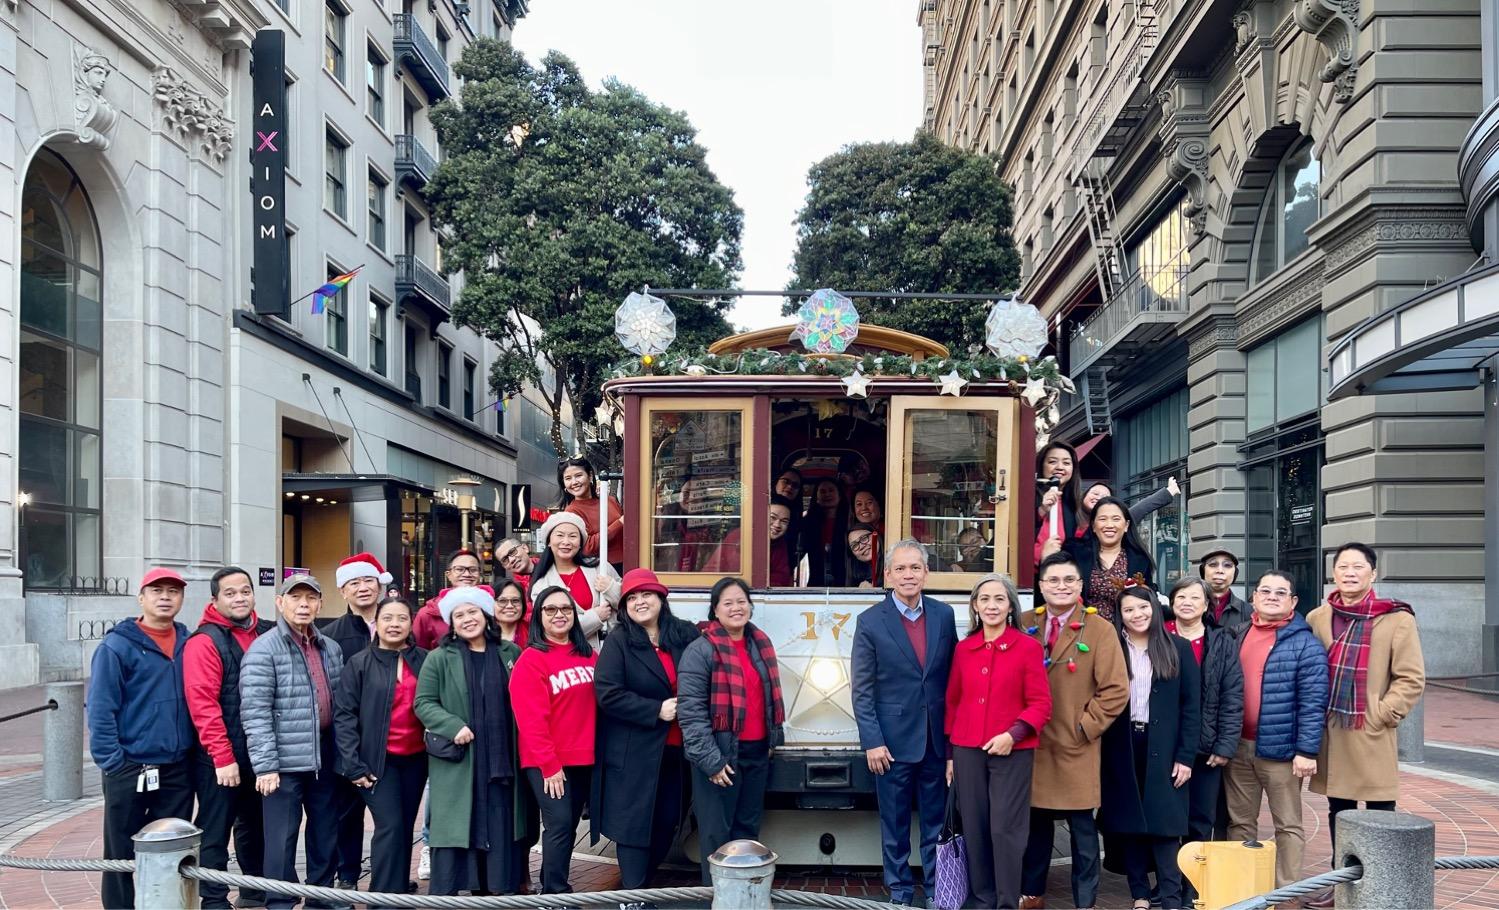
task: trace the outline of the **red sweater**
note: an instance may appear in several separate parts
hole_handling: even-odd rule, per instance
[[[553,776],[567,766],[592,766],[595,761],[596,704],[593,679],[597,653],[581,658],[573,648],[551,645],[546,652],[534,647],[525,649],[512,670],[510,686],[512,705],[519,734],[520,763],[522,767],[538,768],[545,777]]]
[[[222,662],[212,640],[206,636],[193,636],[185,643],[182,659],[185,698],[190,716],[198,732],[200,741],[216,767],[225,767],[236,762],[227,732],[219,699],[223,672]],[[210,603],[203,614],[199,626],[216,625],[230,628],[233,639],[246,652],[256,636],[253,623],[248,629],[235,626]]]
[[[392,754],[406,756],[419,754],[425,750],[424,728],[414,711],[414,706],[418,677],[403,664],[401,678],[394,688],[387,742],[387,751]]]
[[[592,496],[585,500],[575,499],[567,505],[564,511],[577,515],[584,521],[587,530],[582,553],[587,556],[596,556],[599,552],[599,531],[600,505],[597,498]],[[607,541],[610,561],[617,563],[623,560],[623,510],[618,500],[611,496],[608,502],[609,523],[607,530]]]
[[[1052,715],[1052,699],[1041,642],[1010,626],[993,642],[985,642],[982,632],[964,637],[955,648],[946,697],[945,728],[952,746],[980,748],[995,736],[1011,731],[1018,720],[1030,728],[1029,735],[1013,744],[1015,749],[1032,749],[1038,746],[1037,732],[1045,726]]]

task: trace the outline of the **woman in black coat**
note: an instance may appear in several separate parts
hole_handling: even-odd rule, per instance
[[[375,827],[371,842],[371,891],[391,893],[406,892],[411,861],[413,832],[428,773],[423,726],[414,711],[417,680],[427,652],[411,643],[412,607],[398,594],[389,594],[377,606],[374,620],[376,636],[366,649],[356,654],[345,666],[335,692],[334,723],[340,773],[358,788],[373,816]]]
[[[1227,630],[1207,626],[1204,620],[1208,604],[1212,602],[1211,591],[1206,582],[1196,577],[1183,577],[1172,587],[1171,600],[1174,619],[1166,623],[1167,630],[1187,641],[1199,663],[1202,678],[1201,731],[1191,779],[1188,836],[1191,840],[1214,840],[1214,829],[1219,826],[1218,806],[1222,798],[1222,769],[1235,754],[1241,737],[1244,708],[1244,681],[1237,642]]]
[[[674,841],[683,816],[685,773],[681,730],[677,723],[677,672],[685,648],[700,636],[694,624],[674,617],[667,603],[667,589],[649,569],[637,568],[626,573],[622,583],[620,627],[604,641],[595,670],[594,686],[599,708],[596,733],[599,772],[595,774],[590,831],[595,840],[601,834],[615,842],[623,889],[645,888]]]
[[[1080,539],[1069,539],[1062,543],[1053,538],[1047,540],[1042,550],[1047,556],[1060,549],[1072,555],[1077,562],[1083,582],[1083,604],[1098,609],[1099,615],[1116,623],[1115,614],[1120,591],[1132,580],[1153,588],[1155,564],[1135,533],[1127,504],[1113,497],[1105,497],[1096,504],[1088,532]]]
[[[1199,671],[1189,643],[1165,631],[1157,597],[1153,590],[1138,585],[1124,589],[1119,601],[1121,637],[1130,678],[1129,706],[1103,734],[1102,801],[1098,816],[1098,827],[1109,835],[1110,851],[1121,850],[1135,910],[1150,910],[1149,872],[1154,865],[1162,910],[1178,910],[1182,907],[1181,878],[1176,855],[1188,823],[1189,783],[1199,740],[1201,684]]]

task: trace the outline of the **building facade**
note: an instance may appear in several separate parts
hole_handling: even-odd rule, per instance
[[[213,570],[231,561],[255,575],[263,613],[285,568],[305,567],[330,580],[337,559],[357,549],[373,550],[413,591],[425,596],[441,584],[440,554],[465,540],[483,546],[507,530],[509,490],[517,478],[518,405],[495,405],[486,391],[495,347],[447,318],[458,281],[441,275],[441,237],[432,230],[421,189],[441,155],[426,111],[457,88],[449,66],[475,36],[506,37],[526,10],[524,0],[342,2],[338,0],[224,0],[206,5],[159,0],[0,0],[0,117],[11,141],[0,142],[0,274],[12,290],[0,304],[0,411],[0,688],[78,675],[107,627],[136,611],[133,584],[147,565],[172,565],[190,581],[183,621],[197,622]],[[354,280],[316,316],[305,299],[283,320],[251,311],[250,76],[252,37],[266,27],[286,32],[289,106],[288,214],[293,296],[310,291],[334,274],[363,266]],[[326,612],[343,610],[334,594]]]
[[[1476,671],[1483,659],[1477,631],[1485,624],[1482,392],[1472,386],[1329,398],[1328,355],[1356,326],[1471,268],[1478,258],[1458,177],[1459,150],[1483,107],[1479,0],[1442,0],[1414,5],[1378,0],[924,0],[918,9],[925,47],[926,127],[949,143],[993,155],[1016,192],[1014,236],[1022,255],[1022,296],[1042,309],[1053,329],[1053,350],[1080,390],[1053,436],[1089,450],[1083,471],[1132,499],[1176,475],[1185,496],[1144,524],[1165,580],[1195,571],[1196,558],[1220,545],[1242,555],[1241,584],[1274,565],[1293,572],[1304,609],[1321,598],[1332,548],[1347,540],[1364,540],[1379,551],[1382,593],[1417,603],[1423,631],[1444,641],[1427,652],[1433,674]]]

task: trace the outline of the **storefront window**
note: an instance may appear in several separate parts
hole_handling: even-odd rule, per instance
[[[1188,390],[1182,389],[1120,419],[1117,424],[1115,448],[1123,498],[1132,504],[1164,487],[1173,475],[1184,486],[1186,477]],[[1181,508],[1183,495],[1138,520],[1134,529],[1155,560],[1159,587],[1166,588],[1180,578],[1187,568],[1185,560],[1188,538],[1187,520]]]
[[[719,411],[660,410],[650,416],[651,523],[650,528],[651,565],[656,571],[737,574],[742,572],[743,553],[741,547],[742,503],[742,478],[747,476],[744,448],[744,414],[740,411]]]
[[[1250,458],[1244,465],[1246,480],[1246,550],[1242,583],[1251,588],[1262,572],[1272,568],[1284,569],[1295,578],[1300,610],[1304,612],[1317,605],[1321,593],[1320,532],[1324,513],[1319,473],[1325,456],[1319,427],[1306,425],[1265,442],[1248,451]]]
[[[995,496],[999,437],[999,414],[990,410],[929,410],[914,408],[904,413],[906,457],[901,514],[906,517],[909,535],[927,546],[932,571],[986,572],[995,571]]]
[[[1323,399],[1321,360],[1322,322],[1318,316],[1301,323],[1247,352],[1247,395],[1246,428],[1250,435],[1293,420],[1317,410]]]

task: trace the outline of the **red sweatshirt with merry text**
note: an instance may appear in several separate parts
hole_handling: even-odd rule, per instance
[[[526,647],[512,670],[510,686],[512,706],[519,735],[520,763],[522,767],[538,768],[544,776],[553,776],[567,766],[592,766],[595,761],[596,704],[594,686],[594,668],[597,661],[596,652],[584,658],[571,647],[552,644],[546,652],[534,647]]]

